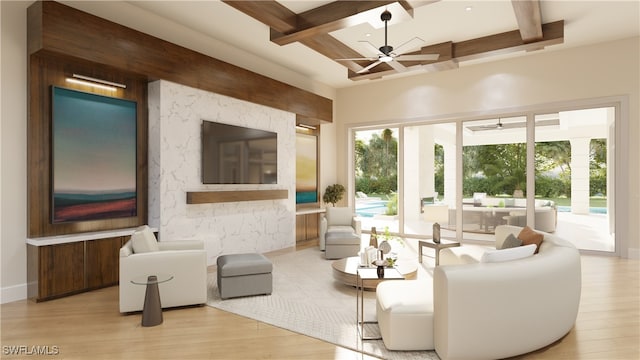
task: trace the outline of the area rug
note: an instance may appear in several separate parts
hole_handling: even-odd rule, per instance
[[[381,340],[360,340],[356,325],[356,291],[354,287],[347,286],[334,280],[332,274],[331,261],[324,259],[323,252],[314,247],[269,258],[273,261],[273,294],[221,300],[218,292],[215,273],[209,273],[209,294],[208,305],[226,311],[335,344],[347,348],[385,359],[439,359],[434,351],[388,351]],[[365,292],[365,320],[375,320],[375,292]],[[377,325],[368,325],[365,331],[368,337],[380,334]],[[419,266],[418,278],[423,267]],[[417,254],[411,261],[417,261]]]

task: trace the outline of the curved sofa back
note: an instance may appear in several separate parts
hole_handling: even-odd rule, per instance
[[[581,269],[579,252],[571,243],[547,233],[538,254],[524,259],[498,263],[482,263],[459,265],[445,265],[434,268],[434,342],[437,353],[443,359],[493,359],[509,357],[530,352],[552,343],[564,336],[574,325],[578,311],[581,289]],[[521,228],[512,226],[499,226],[496,230],[496,238],[514,231],[516,236]]]

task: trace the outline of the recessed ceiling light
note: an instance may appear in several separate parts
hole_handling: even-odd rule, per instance
[[[471,6],[466,6],[465,9],[465,11],[472,11],[473,7]]]
[[[371,35],[371,33],[367,33],[366,32],[365,37],[370,37]]]

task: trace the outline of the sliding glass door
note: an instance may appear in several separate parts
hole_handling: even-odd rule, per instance
[[[355,204],[356,212],[361,218],[363,231],[368,232],[375,226],[378,233],[387,230],[394,233],[399,233],[398,196],[398,128],[383,128],[371,130],[359,130],[354,132]]]
[[[573,240],[579,249],[609,252],[615,252],[613,207],[614,191],[614,154],[612,150],[615,143],[615,108],[607,107],[536,115],[535,120],[536,157],[535,168],[536,174],[535,178],[536,200],[533,219],[536,229],[548,232],[553,232],[562,237]]]
[[[496,225],[507,224],[532,227],[538,230],[553,233],[570,240],[580,249],[610,252],[615,251],[614,233],[614,183],[615,107],[591,109],[453,121],[448,123],[412,124],[395,127],[354,131],[355,204],[366,234],[374,226],[378,232],[386,231],[410,238],[431,238],[434,224],[439,223],[444,238],[493,242]]]

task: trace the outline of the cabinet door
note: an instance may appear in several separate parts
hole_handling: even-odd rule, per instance
[[[59,244],[39,247],[39,283],[38,300],[56,297],[81,291],[85,288],[84,275],[84,242],[75,242],[73,243]]]
[[[306,236],[307,240],[317,239],[319,236],[319,214],[315,213],[313,214],[308,214],[306,218]]]
[[[306,220],[305,215],[296,215],[296,241],[302,241],[306,240]]]
[[[87,288],[90,289],[109,286],[117,284],[119,280],[119,251],[124,237],[111,238],[86,241],[86,266]]]

